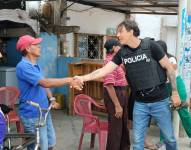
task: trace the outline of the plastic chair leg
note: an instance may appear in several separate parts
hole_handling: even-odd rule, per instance
[[[95,140],[95,136],[96,134],[95,133],[91,133],[91,137],[90,148],[93,148],[94,146]]]
[[[105,150],[106,148],[106,144],[107,132],[105,131],[103,131],[99,133],[99,150]]]
[[[80,138],[78,150],[81,150],[81,147],[83,139],[84,133],[82,131]]]

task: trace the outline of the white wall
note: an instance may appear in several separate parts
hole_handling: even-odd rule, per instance
[[[97,8],[92,8],[92,6],[88,6],[79,4],[75,4],[73,5],[67,9],[67,17],[71,18],[68,20],[67,21],[67,26],[74,25],[80,26],[80,30],[79,33],[84,33],[99,34],[106,35],[106,32],[107,28],[116,28],[118,24],[124,20],[125,19],[125,15],[121,13],[105,10]],[[68,49],[67,54],[67,56],[74,56],[74,38],[72,34],[67,34],[66,39]],[[72,3],[68,2],[68,5]]]
[[[159,40],[159,39],[163,40],[167,43],[168,51],[171,54],[176,55],[177,45],[177,25],[178,23],[177,16],[171,16],[153,15],[148,15],[138,14],[134,16],[136,22],[137,22],[140,29],[140,37],[142,38],[147,37],[151,37],[155,39],[155,40]]]
[[[35,10],[39,10],[40,4],[40,2],[34,1],[27,1],[26,4],[26,10],[29,14],[29,10],[30,11],[34,9]]]
[[[176,56],[177,44],[177,28],[175,27],[166,27],[167,31],[166,29],[166,40],[165,40],[167,44],[168,49],[168,53],[172,54],[172,55]]]
[[[67,25],[76,25],[80,26],[80,31],[78,32],[85,33],[106,34],[106,29],[109,28],[116,28],[116,27],[119,23],[125,19],[125,15],[120,13],[105,10],[96,8],[91,8],[93,7],[89,6],[79,4],[75,4],[68,8],[67,13],[68,17],[71,19],[67,21]],[[141,38],[148,37],[155,38],[153,39],[157,40],[161,39],[167,42],[169,52],[175,55],[176,51],[177,35],[177,16],[152,15],[136,14],[137,15],[133,15],[133,17],[138,24],[139,27],[141,32],[140,31],[140,36]],[[73,55],[71,51],[69,55]],[[67,41],[71,42],[67,38]],[[87,11],[82,11],[82,10],[86,10]]]
[[[164,16],[162,17],[161,32],[161,39],[165,41],[166,41],[168,47],[168,51],[169,53],[174,55],[175,56],[176,56],[177,50],[178,28],[178,20],[177,16]]]
[[[75,4],[73,5],[67,9],[67,16],[71,19],[67,21],[67,25],[76,25],[80,26],[80,31],[78,32],[85,33],[106,34],[106,29],[109,28],[116,28],[117,25],[125,19],[125,15],[120,13],[115,12],[101,9],[96,8],[88,9],[92,7],[90,6],[88,6],[79,4]],[[86,10],[87,11],[82,11],[82,10]],[[70,4],[69,2],[68,4]]]
[[[134,16],[136,22],[137,22],[140,29],[140,36],[141,38],[148,37],[154,38],[155,40],[159,40],[160,38],[160,34],[161,20],[161,16],[157,15],[150,15],[138,14]]]

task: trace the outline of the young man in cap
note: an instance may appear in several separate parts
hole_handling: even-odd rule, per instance
[[[156,120],[157,124],[162,132],[164,136],[164,140],[167,150],[177,150],[177,145],[173,130],[171,118],[171,113],[169,105],[169,95],[165,85],[166,81],[166,74],[172,84],[172,94],[171,98],[172,102],[175,107],[180,105],[180,99],[177,91],[176,84],[176,79],[175,72],[168,58],[163,51],[159,45],[154,41],[147,38],[142,40],[138,38],[140,31],[138,27],[137,23],[131,20],[126,20],[119,24],[117,28],[117,36],[120,42],[123,46],[121,48],[111,61],[103,67],[89,74],[82,76],[78,76],[74,78],[83,82],[103,77],[117,68],[117,66],[123,63],[126,69],[126,76],[128,80],[129,85],[135,91],[136,95],[133,113],[133,150],[144,150],[144,140],[145,134],[148,124],[150,117],[152,117]]]
[[[45,78],[42,73],[40,66],[37,64],[37,60],[40,56],[40,43],[42,42],[42,38],[35,38],[29,35],[25,35],[20,37],[18,41],[16,46],[23,56],[21,61],[17,64],[16,69],[16,74],[18,81],[20,92],[19,111],[21,120],[24,126],[25,132],[30,132],[35,133],[35,125],[38,120],[38,110],[33,106],[31,106],[25,102],[29,100],[33,101],[37,103],[43,108],[47,108],[50,101],[54,101],[55,99],[48,88],[52,87],[56,87],[68,84],[72,87],[79,89],[81,88],[81,84],[75,81],[71,78]],[[47,118],[46,125],[40,129],[40,146],[41,150],[52,150],[54,145],[56,144],[55,132],[53,126],[52,121],[50,113]],[[28,150],[34,150],[34,145],[28,146]],[[57,108],[57,103],[53,102],[53,107]]]
[[[105,107],[107,108],[108,116],[108,133],[106,150],[130,150],[130,144],[129,131],[127,126],[127,122],[128,118],[127,111],[128,98],[127,87],[128,84],[126,80],[124,71],[121,65],[120,65],[112,72],[104,77],[104,99]],[[120,48],[120,44],[118,40],[116,39],[110,39],[105,42],[104,47],[106,50],[106,58],[104,61],[104,65],[105,65],[110,61],[111,61]]]

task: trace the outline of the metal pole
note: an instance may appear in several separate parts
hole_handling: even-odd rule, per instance
[[[183,48],[184,42],[183,44],[185,33],[185,27],[184,29],[185,25],[185,21],[186,17],[185,19],[186,6],[187,0],[179,0],[179,4],[178,21],[178,41],[177,46],[176,57],[178,61],[178,71],[179,69],[178,73],[181,74],[182,74],[182,60]],[[173,118],[174,132],[177,139],[179,136],[179,131],[180,119],[178,114],[177,111],[174,111],[173,114]]]
[[[178,35],[178,49],[176,54],[179,64],[178,69],[179,67],[179,74],[182,75],[183,79],[184,79],[187,91],[187,93],[189,93],[190,89],[190,82],[191,72],[190,68],[191,62],[190,57],[191,45],[189,39],[190,36],[188,30],[188,23],[190,26],[190,23],[188,17],[189,16],[191,15],[191,0],[179,0],[179,18]],[[189,98],[189,94],[188,94],[187,99],[188,100]]]

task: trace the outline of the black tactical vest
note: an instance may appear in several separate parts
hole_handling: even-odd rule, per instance
[[[150,39],[148,38],[146,38],[142,40],[139,47],[136,51],[133,51],[127,47],[124,46],[121,50],[121,54],[122,60],[124,64],[125,65],[127,78],[130,85],[133,89],[137,91],[153,88],[166,82],[167,78],[166,76],[166,72],[161,66],[152,56],[150,48]]]

